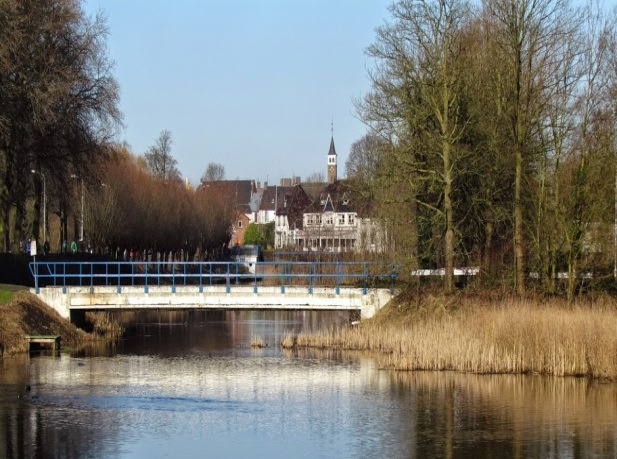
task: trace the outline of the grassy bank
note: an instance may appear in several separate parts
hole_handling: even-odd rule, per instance
[[[42,302],[34,295],[20,288],[9,288],[3,285],[0,292],[8,292],[2,298],[8,297],[8,301],[0,302],[0,356],[27,351],[26,335],[60,335],[63,347],[73,347],[85,341],[90,340],[91,336],[77,328],[68,321],[59,316],[57,312]]]
[[[581,376],[617,380],[617,301],[609,297],[571,304],[559,299],[518,300],[472,295],[449,297],[426,294],[419,300],[401,297],[392,302],[372,319],[353,327],[326,330],[310,335],[302,334],[297,337],[297,346],[379,351],[381,355],[380,362],[383,367],[401,370],[451,370],[476,373],[532,373],[562,376]]]

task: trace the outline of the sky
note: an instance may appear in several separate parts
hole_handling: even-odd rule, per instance
[[[118,140],[128,142],[134,154],[144,154],[165,128],[172,134],[172,154],[182,175],[196,185],[210,161],[223,164],[228,179],[253,179],[278,184],[281,177],[300,176],[304,178],[315,171],[326,174],[326,160],[333,128],[334,140],[338,158],[338,177],[342,178],[351,145],[368,131],[357,116],[352,102],[371,91],[367,71],[373,64],[364,51],[375,39],[375,29],[388,18],[388,0],[184,0],[175,2],[159,0],[84,0],[84,10],[89,17],[101,11],[106,17],[109,31],[107,56],[115,62],[114,75],[121,88],[120,108],[124,116],[124,127]]]

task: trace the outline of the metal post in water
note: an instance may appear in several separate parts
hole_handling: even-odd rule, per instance
[[[175,288],[175,262],[172,262],[172,293],[175,293],[176,289]]]

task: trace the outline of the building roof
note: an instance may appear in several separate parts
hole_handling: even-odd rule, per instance
[[[290,194],[294,187],[290,186],[270,186],[263,191],[263,194],[259,208],[260,211],[273,211],[277,210],[277,206],[280,206],[283,202],[286,194]]]
[[[234,206],[247,205],[250,207],[252,194],[256,191],[254,180],[221,180],[219,181],[210,181],[202,182],[200,188],[212,189],[218,191],[224,198]]]
[[[331,141],[329,149],[328,156],[334,155],[335,156],[337,155],[334,144],[333,137],[331,137]]]
[[[301,185],[296,185],[289,190],[279,202],[276,214],[280,216],[286,216],[290,228],[301,229],[303,228],[303,217],[304,211],[310,204],[312,200]]]
[[[356,212],[356,204],[353,198],[351,186],[345,181],[337,181],[322,188],[318,195],[305,210],[306,213],[343,212]]]

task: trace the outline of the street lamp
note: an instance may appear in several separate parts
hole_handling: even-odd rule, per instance
[[[84,241],[84,181],[82,177],[81,180],[81,208],[80,229],[80,241]],[[81,178],[74,174],[73,175],[72,173],[71,178]]]
[[[44,243],[47,239],[46,238],[46,180],[44,174],[32,168],[31,173],[35,174],[39,174],[42,178],[43,182],[43,223]]]

